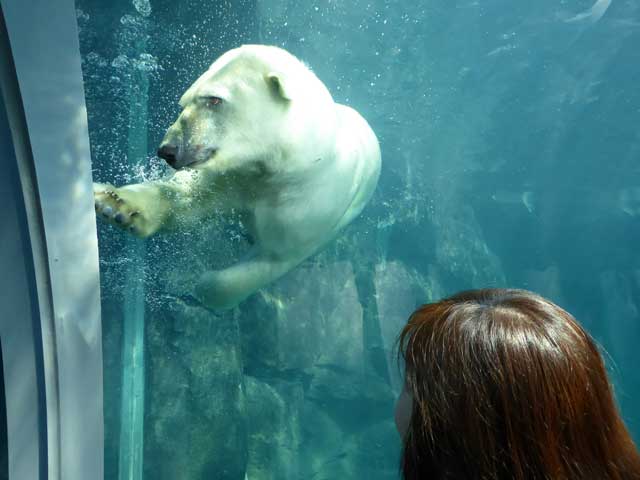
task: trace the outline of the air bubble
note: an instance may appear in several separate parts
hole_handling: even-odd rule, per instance
[[[147,17],[149,16],[151,12],[151,8],[150,1],[148,0],[133,0],[133,4],[136,9],[142,16]]]
[[[160,70],[161,68],[158,63],[157,58],[150,54],[146,53],[142,53],[137,60],[134,61],[135,68],[141,71],[148,72],[154,72]]]
[[[119,69],[124,69],[129,67],[130,66],[130,62],[126,55],[120,55],[114,59],[111,64],[112,67]]]
[[[131,15],[128,14],[121,17],[120,22],[122,25],[129,26],[139,26],[141,21],[137,18]]]

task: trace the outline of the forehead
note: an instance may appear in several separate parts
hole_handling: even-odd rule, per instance
[[[231,83],[237,83],[239,79],[248,80],[246,73],[250,70],[256,70],[257,66],[255,62],[251,62],[245,55],[241,55],[242,52],[238,49],[227,52],[214,62],[207,71],[202,74],[187,90],[180,99],[179,103],[182,108],[199,96],[213,96],[228,97],[231,89]]]

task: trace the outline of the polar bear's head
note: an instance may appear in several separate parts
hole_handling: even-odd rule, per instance
[[[175,168],[205,168],[217,166],[224,168],[240,168],[251,165],[269,168],[269,162],[280,162],[298,138],[304,138],[307,143],[315,138],[326,138],[327,116],[333,107],[333,101],[328,91],[312,72],[291,54],[276,47],[248,45],[226,52],[185,92],[179,102],[182,110],[174,124],[169,128],[157,153]]]

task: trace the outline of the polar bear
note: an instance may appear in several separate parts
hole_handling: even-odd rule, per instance
[[[160,231],[193,226],[213,216],[232,212],[242,212],[244,225],[255,242],[245,259],[225,269],[203,272],[192,295],[210,309],[232,308],[252,293],[276,279],[319,250],[359,214],[372,196],[379,178],[381,157],[377,138],[367,122],[352,108],[336,103],[323,83],[298,59],[281,48],[259,45],[245,45],[224,53],[184,94],[179,102],[182,110],[160,144],[158,154],[178,171],[169,179],[118,187],[96,183],[94,189],[96,211],[99,217],[139,237],[147,237]]]

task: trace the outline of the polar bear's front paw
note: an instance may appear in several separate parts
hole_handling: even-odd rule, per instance
[[[147,220],[141,210],[135,206],[131,199],[127,199],[123,192],[109,184],[96,184],[94,186],[94,192],[95,210],[98,215],[108,222],[117,227],[127,231],[138,237],[145,237],[150,234]]]

